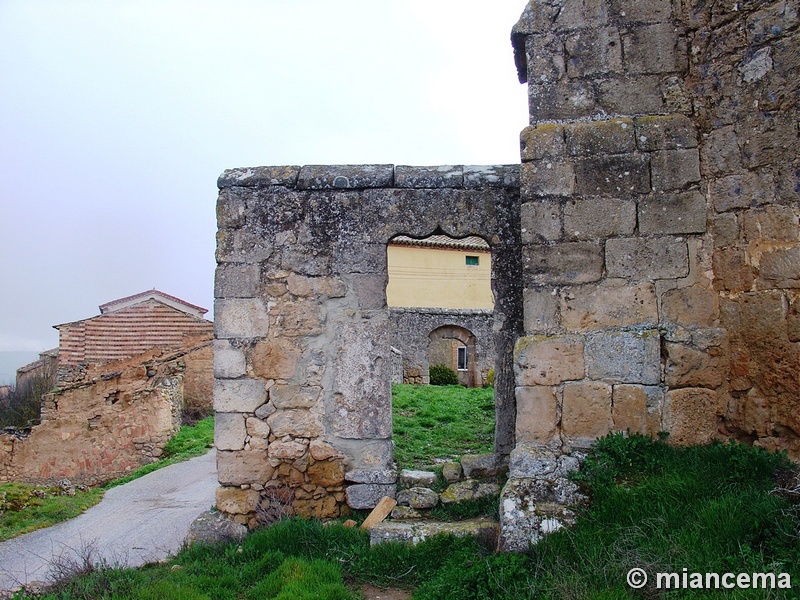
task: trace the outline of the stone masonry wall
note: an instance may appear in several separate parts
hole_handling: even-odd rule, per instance
[[[179,351],[166,352],[154,350],[129,359],[86,367],[83,381],[66,385],[45,396],[42,411],[42,422],[33,428],[27,437],[0,434],[0,481],[23,481],[35,483],[53,483],[65,477],[78,484],[96,484],[116,478],[159,457],[165,444],[180,427],[184,392],[184,374],[188,364],[210,375],[212,360],[212,342],[206,341]]]
[[[669,0],[534,1],[530,2],[513,33],[520,75],[529,85],[531,125],[522,132],[522,227],[525,276],[525,332],[516,349],[518,422],[517,441],[581,446],[610,431],[667,432],[675,443],[700,443],[731,434],[798,455],[798,343],[792,327],[798,277],[797,152],[797,3],[722,3],[729,8],[675,5]]]
[[[734,3],[690,3],[682,9],[682,20],[687,24],[690,55],[687,88],[692,91],[694,118],[700,132],[700,167],[709,206],[709,229],[713,236],[713,285],[719,304],[720,324],[728,334],[728,369],[720,375],[726,380],[723,397],[727,406],[722,432],[772,450],[787,450],[794,459],[800,458],[800,227],[800,155],[798,151],[800,76],[800,3],[796,1],[749,1]]]
[[[391,308],[390,313],[390,344],[402,352],[403,379],[405,383],[429,384],[429,352],[430,342],[429,335],[433,330],[446,325],[453,325],[466,328],[476,336],[476,369],[482,383],[486,383],[486,377],[489,369],[494,369],[495,358],[492,311],[483,310],[406,308]]]
[[[495,347],[500,349],[497,367],[497,426],[504,444],[513,448],[514,400],[511,349],[521,326],[521,305],[517,280],[519,235],[517,167],[410,167],[386,165],[267,167],[226,171],[219,180],[217,267],[215,290],[215,395],[219,481],[217,507],[241,523],[255,523],[259,516],[284,513],[323,517],[337,516],[350,508],[368,508],[395,489],[391,421],[389,317],[385,294],[387,280],[386,245],[397,234],[425,237],[439,231],[454,237],[479,234],[492,245],[495,292],[504,299],[496,307]]]

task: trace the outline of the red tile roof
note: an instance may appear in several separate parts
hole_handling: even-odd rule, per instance
[[[153,348],[171,349],[183,346],[186,336],[212,336],[214,324],[196,315],[196,310],[182,310],[153,298],[131,303],[129,301],[138,295],[105,304],[104,308],[117,305],[121,308],[109,310],[98,316],[80,321],[54,326],[60,331],[59,352],[59,363],[63,365],[74,365],[82,363],[100,363],[130,357]],[[183,305],[195,309],[200,308],[181,301]]]

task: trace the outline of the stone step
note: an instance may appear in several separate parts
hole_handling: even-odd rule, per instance
[[[457,537],[474,536],[490,548],[496,548],[499,532],[499,524],[494,520],[487,518],[476,519],[454,522],[445,522],[426,520],[397,520],[385,521],[370,528],[370,544],[375,545],[387,542],[399,542],[415,544],[439,534],[449,534]]]

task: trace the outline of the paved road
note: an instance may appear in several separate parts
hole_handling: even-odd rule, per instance
[[[10,590],[32,581],[47,581],[53,559],[68,560],[90,545],[95,555],[107,563],[134,566],[160,560],[180,549],[191,522],[200,514],[213,506],[217,484],[215,454],[212,449],[208,454],[158,470],[127,484],[109,490],[100,503],[72,520],[0,543],[0,590]]]

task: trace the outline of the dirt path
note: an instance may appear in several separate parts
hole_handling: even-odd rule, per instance
[[[161,469],[129,483],[109,490],[102,501],[75,519],[0,543],[0,590],[14,589],[25,583],[49,580],[51,563],[79,559],[90,548],[95,558],[110,564],[133,566],[160,560],[179,550],[191,523],[197,516],[214,505],[217,484],[215,451],[205,455]]]

